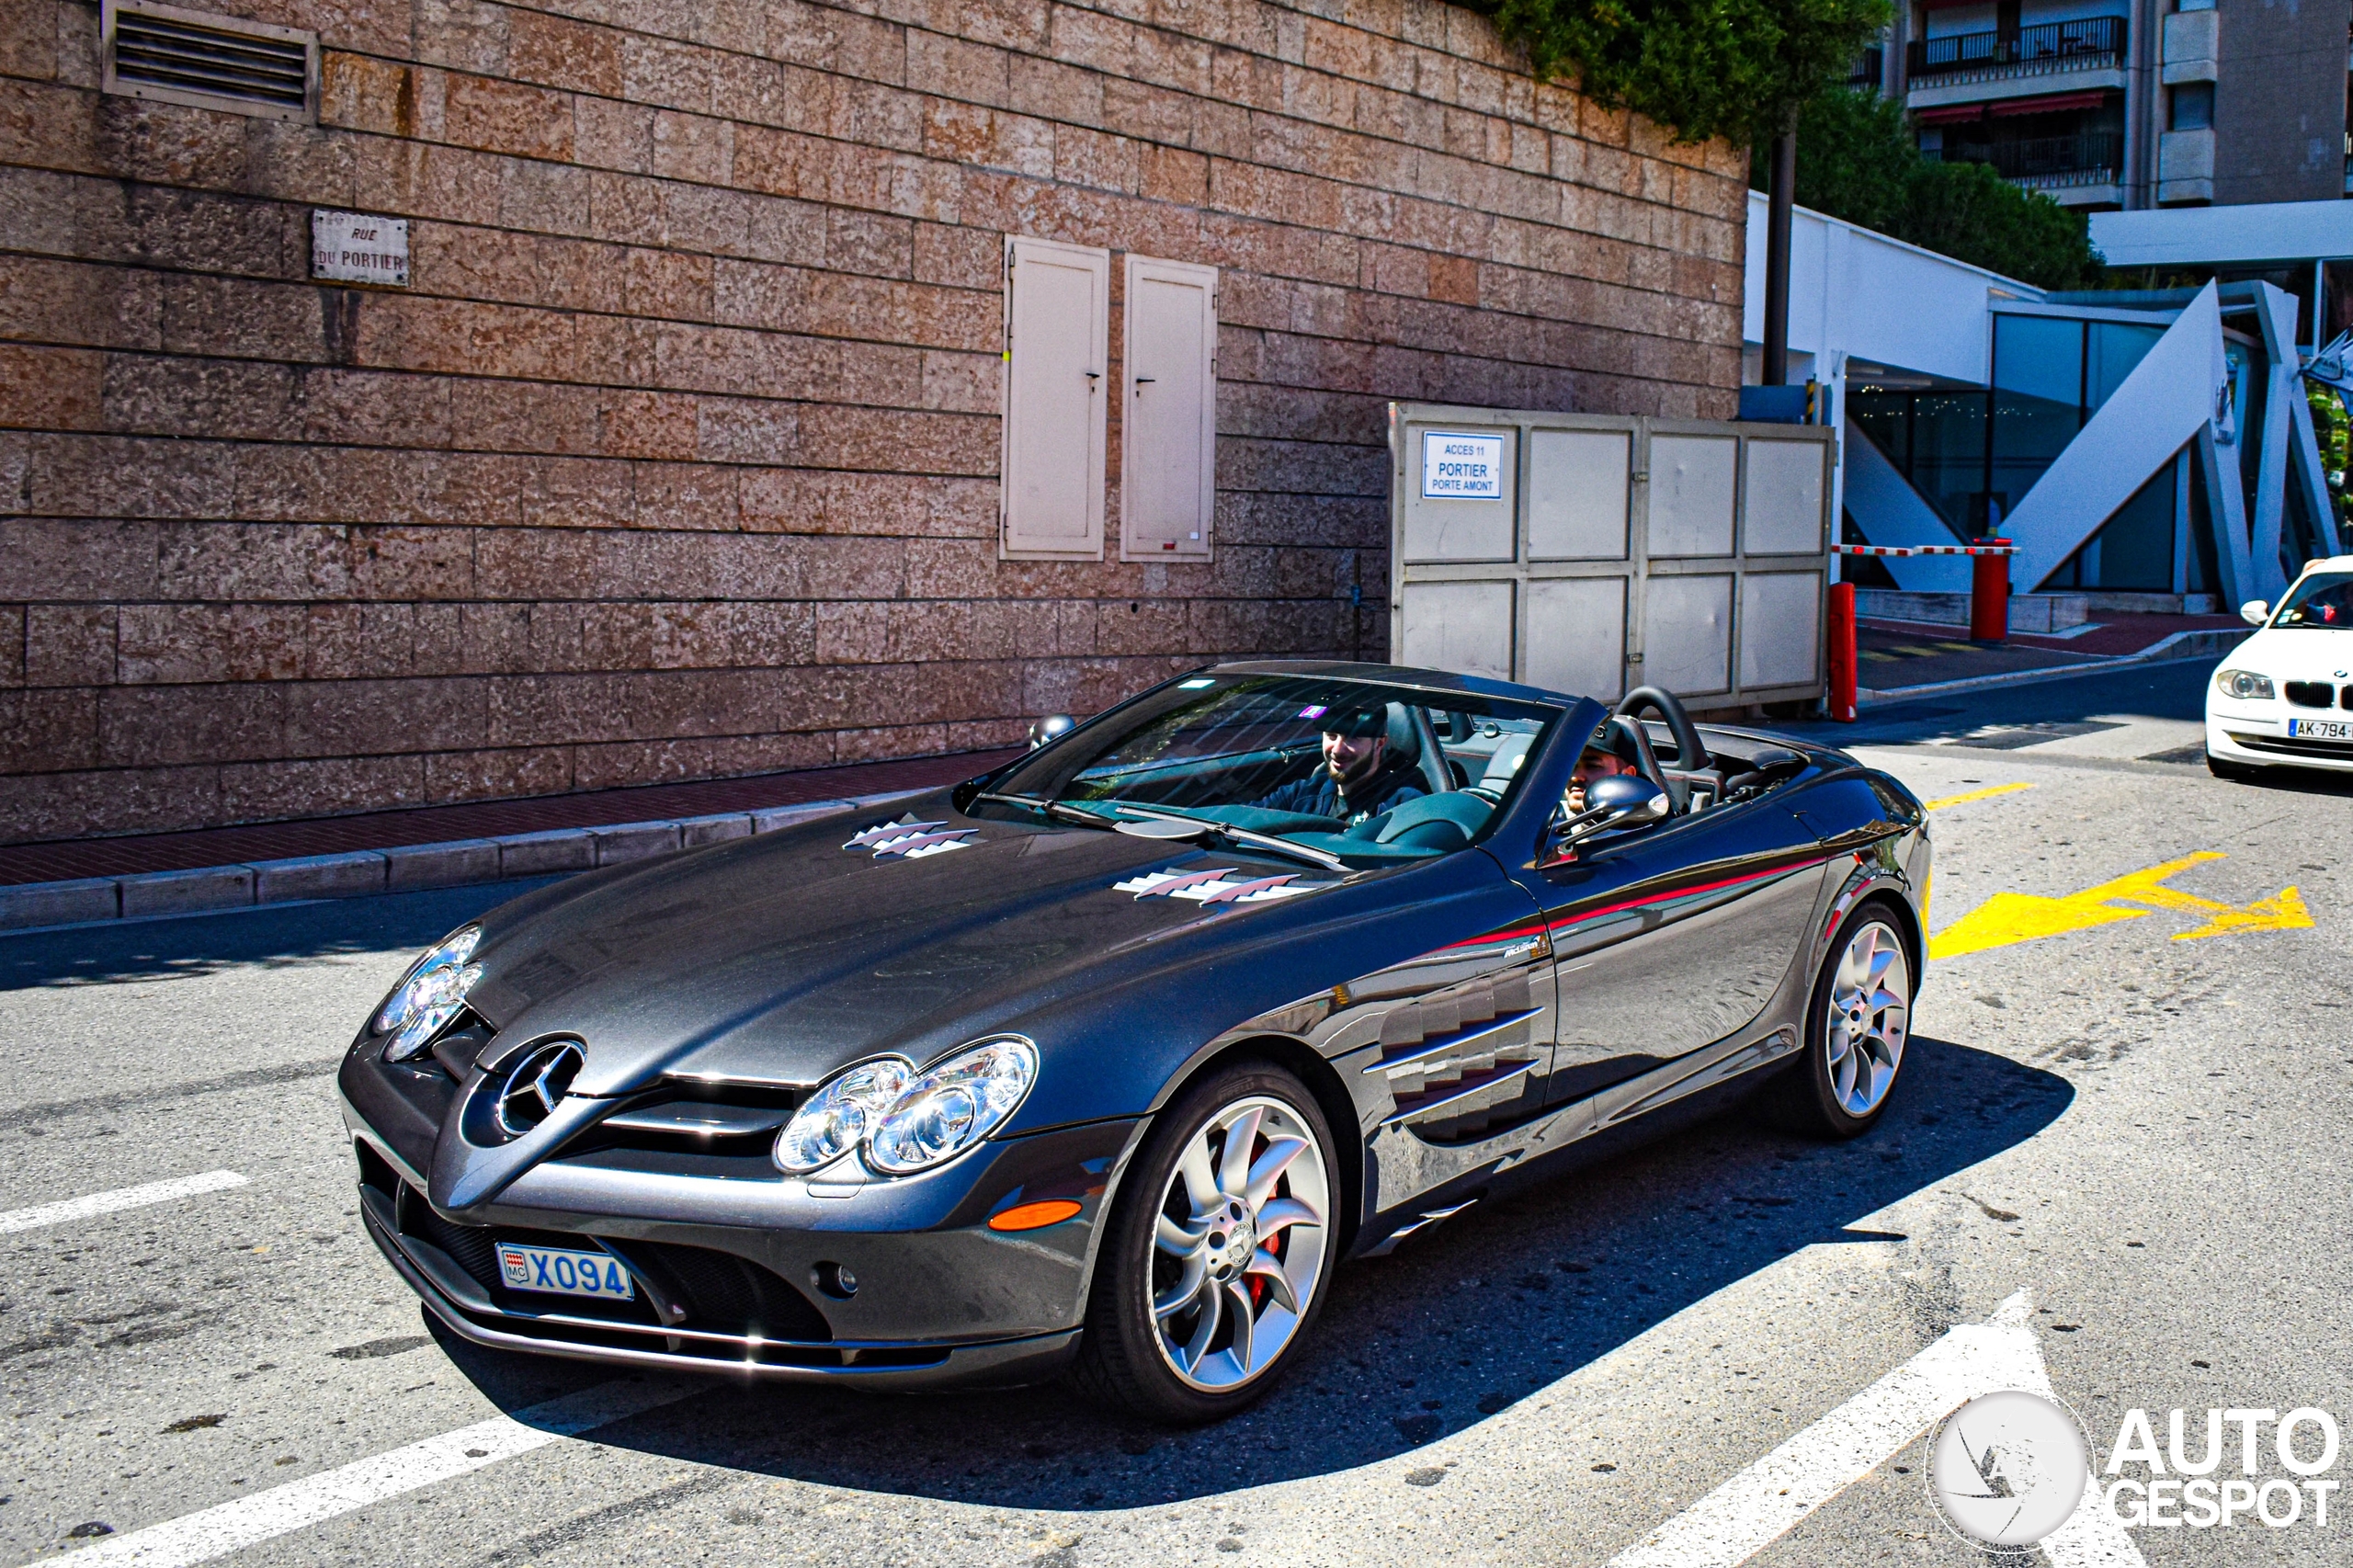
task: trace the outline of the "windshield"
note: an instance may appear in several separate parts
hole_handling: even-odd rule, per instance
[[[969,810],[994,814],[1046,813],[1069,822],[1099,816],[1106,824],[1171,815],[1218,824],[1361,868],[1445,854],[1477,842],[1499,818],[1525,759],[1563,712],[1559,708],[1324,677],[1246,675],[1193,676],[1169,686],[1042,750],[997,778]]]
[[[2270,624],[2274,627],[2353,629],[2353,574],[2316,573],[2307,575],[2295,585]]]

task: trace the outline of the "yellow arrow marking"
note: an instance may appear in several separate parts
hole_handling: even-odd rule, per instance
[[[1988,787],[1960,794],[1926,801],[1926,809],[1933,811],[2025,790],[2033,787],[2030,783],[2018,782]]]
[[[2245,931],[2310,928],[2315,925],[2298,891],[2293,885],[2284,888],[2277,897],[2257,900],[2242,909],[2223,908],[2205,926],[2176,936],[2174,940],[2186,940]]]
[[[2251,931],[2308,928],[2314,924],[2297,889],[2291,885],[2274,897],[2257,900],[2242,909],[2163,885],[2168,878],[2196,864],[2223,858],[2220,852],[2200,851],[2058,898],[1999,892],[1930,939],[1930,958],[1944,959],[2143,916],[2151,910],[2117,906],[2120,900],[2208,917],[2205,925],[2174,937],[2182,940]]]
[[[2150,911],[2114,908],[2073,898],[2052,898],[1997,892],[1986,902],[1930,939],[1931,959],[1940,960],[2145,915]]]

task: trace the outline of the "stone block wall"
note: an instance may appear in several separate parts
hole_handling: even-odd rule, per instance
[[[0,842],[132,832],[788,768],[1010,744],[1039,712],[1094,710],[1172,671],[1222,655],[1381,655],[1387,643],[1385,403],[1390,398],[1728,417],[1736,396],[1745,164],[1724,145],[1688,146],[1527,76],[1482,17],[1438,0],[902,0],[832,5],[790,0],[179,0],[321,36],[320,123],[295,124],[104,95],[92,0],[9,0],[0,7]],[[1215,560],[1204,564],[1117,562],[1117,423],[1106,562],[1004,562],[995,546],[1002,239],[1035,234],[1222,267]],[[313,206],[407,218],[411,286],[365,290],[309,280]]]

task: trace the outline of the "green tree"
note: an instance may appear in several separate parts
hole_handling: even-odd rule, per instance
[[[1798,125],[1796,201],[1876,232],[1893,233],[1904,220],[1911,180],[1922,163],[1900,105],[1873,93],[1834,87],[1818,93],[1802,107]],[[1751,178],[1761,186],[1764,176],[1760,167]]]
[[[1686,142],[1720,137],[1758,153],[1797,112],[1798,203],[2049,290],[2091,287],[2100,269],[2081,217],[2002,179],[1987,166],[1924,159],[1900,105],[1838,85],[1852,62],[1889,19],[1889,0],[1462,0],[1494,17],[1504,38],[1524,47],[1539,77],[1574,77],[1583,91],[1607,106],[1638,111]]]
[[[2345,397],[2334,389],[2306,380],[2303,388],[2313,419],[2328,490],[2341,539],[2353,528],[2353,495],[2347,491],[2347,467],[2353,465],[2353,416],[2349,416]]]
[[[1523,45],[1539,77],[1574,76],[1584,92],[1608,107],[1631,108],[1667,129],[1677,140],[1688,142],[1721,137],[1738,146],[1761,147],[1786,128],[1790,109],[1814,97],[1827,83],[1843,76],[1853,60],[1890,18],[1889,0],[1466,0],[1493,17],[1506,40]]]
[[[2085,219],[2047,198],[2010,185],[1987,165],[1929,160],[1919,153],[1901,106],[1872,94],[1831,86],[1804,104],[1799,122],[1796,201],[1813,210],[2048,290],[2096,287],[2101,266],[2088,241]]]

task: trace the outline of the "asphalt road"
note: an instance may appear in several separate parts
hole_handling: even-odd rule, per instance
[[[1916,704],[1840,733],[1927,798],[1978,797],[1938,809],[1934,926],[1976,949],[1931,962],[1897,1103],[1872,1135],[1837,1147],[1792,1139],[1735,1112],[1461,1219],[1339,1275],[1316,1342],[1275,1398],[1225,1427],[1171,1435],[1095,1411],[1064,1390],[887,1398],[710,1383],[656,1384],[479,1352],[434,1331],[361,1233],[329,1085],[339,1047],[415,950],[513,890],[476,889],[0,938],[0,1282],[1,1562],[149,1545],[149,1562],[191,1562],[229,1545],[242,1562],[1043,1564],[1213,1562],[1605,1564],[1779,1447],[1812,1453],[1822,1418],[2023,1290],[2032,1346],[2104,1460],[2128,1408],[2188,1410],[2194,1460],[2209,1408],[2353,1410],[2344,1138],[2353,1103],[2353,791],[2310,779],[2256,789],[2211,779],[2195,756],[2200,665]],[[1868,1472],[1749,1559],[1775,1564],[1982,1562],[1941,1525],[1923,1493],[1924,1439],[1897,1435]],[[2296,1525],[2133,1530],[2147,1563],[2343,1563],[2353,1522],[2314,1527],[2308,1503]],[[218,1171],[244,1183],[108,1213],[23,1214],[36,1207]],[[591,1407],[642,1412],[566,1438],[486,1420],[575,1393]],[[2286,1478],[2263,1435],[2256,1480]],[[2115,898],[2052,902],[2113,883]]]

